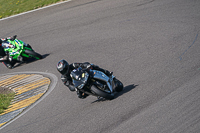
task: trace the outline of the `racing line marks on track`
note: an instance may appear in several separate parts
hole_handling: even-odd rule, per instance
[[[7,123],[24,111],[27,108],[34,103],[44,95],[48,90],[51,82],[50,78],[45,77],[44,75],[38,74],[10,74],[12,75],[7,74],[9,75],[0,76],[0,86],[4,88],[10,89],[15,92],[15,96],[10,106],[1,114],[0,115],[0,128]]]
[[[193,46],[196,41],[198,37],[198,32],[192,44],[183,52],[179,58],[180,58],[180,62],[182,60],[182,56]]]

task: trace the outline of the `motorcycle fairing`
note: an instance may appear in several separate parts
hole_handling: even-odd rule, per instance
[[[106,82],[112,94],[113,93],[113,89],[112,82],[114,77],[113,74],[111,78],[110,78],[105,74],[102,72],[97,70],[93,70],[94,75],[93,78],[100,80],[102,80]]]

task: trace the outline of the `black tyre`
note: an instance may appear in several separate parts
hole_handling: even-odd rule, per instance
[[[110,100],[114,99],[114,95],[112,94],[110,94],[101,90],[96,87],[97,86],[92,85],[91,88],[92,91],[99,96],[107,99]]]
[[[115,86],[116,84],[115,91],[118,92],[119,92],[123,90],[123,86],[122,82],[115,78],[114,77]]]
[[[41,54],[40,56],[40,54],[35,52],[36,51],[27,50],[27,48],[24,52],[25,54],[29,54],[28,55],[37,59],[42,59],[43,58]]]
[[[16,62],[12,61],[14,62],[7,61],[3,61],[5,62],[2,62],[7,68],[12,69]]]

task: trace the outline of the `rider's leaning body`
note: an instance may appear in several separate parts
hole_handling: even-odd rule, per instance
[[[75,87],[72,82],[72,79],[70,75],[71,71],[73,71],[75,69],[80,67],[84,69],[87,68],[94,69],[92,70],[97,70],[101,71],[107,75],[110,76],[112,75],[112,72],[109,71],[99,67],[99,66],[92,64],[88,63],[90,62],[81,63],[77,63],[67,64],[69,63],[65,60],[62,60],[58,62],[57,66],[57,70],[62,74],[61,77],[62,82],[63,80],[64,85],[66,85],[69,89],[71,91],[75,91]],[[78,97],[82,99],[87,97],[88,95],[78,90],[77,89],[77,93]]]
[[[21,43],[26,44],[23,41],[16,39],[17,35],[16,35],[12,37],[8,37],[4,39],[5,38],[0,39],[0,58],[1,62],[3,62],[8,68],[12,68],[14,65],[13,59],[14,55],[19,54],[19,50],[21,49],[19,45],[20,44],[23,44]],[[23,61],[23,59],[20,55],[14,60]],[[12,51],[9,51],[10,48],[12,48]],[[16,45],[17,43],[18,45]]]
[[[11,56],[13,56],[18,53],[19,50],[21,49],[19,45],[23,43],[21,40],[16,39],[16,36],[12,36],[14,37],[9,37],[5,39],[1,39],[1,41],[0,45],[4,50],[6,55],[9,54]],[[7,51],[11,48],[13,48],[12,52],[7,53],[9,52]]]

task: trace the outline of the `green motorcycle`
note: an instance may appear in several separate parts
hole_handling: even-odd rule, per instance
[[[10,69],[12,69],[15,64],[17,63],[21,63],[25,61],[27,61],[32,58],[37,59],[42,59],[43,57],[39,53],[35,52],[29,44],[27,44],[20,40],[16,39],[17,36],[16,35],[11,39],[6,39],[6,40],[2,42],[2,45],[4,49],[5,53],[7,53],[7,55],[10,55],[5,59],[6,58],[1,58],[0,60],[4,65]]]

